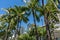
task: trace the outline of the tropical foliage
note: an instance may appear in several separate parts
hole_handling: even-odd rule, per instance
[[[29,2],[26,2],[26,6],[19,6],[15,5],[12,9],[12,7],[5,9],[4,7],[3,10],[7,12],[1,16],[0,17],[0,38],[3,40],[11,40],[9,39],[14,40],[43,40],[41,39],[46,40],[52,40],[52,34],[54,30],[53,29],[55,28],[54,25],[55,24],[59,22],[58,16],[56,15],[60,12],[59,11],[57,6],[60,2],[56,0],[47,0],[47,2],[45,5],[44,0],[29,0]],[[33,20],[33,24],[29,24],[26,29],[26,25],[25,27],[22,27],[22,24],[23,22],[27,24],[31,19],[28,18],[32,15]],[[40,19],[43,15],[44,17],[44,21],[45,25],[41,27],[40,26],[39,24],[38,26],[36,22],[40,22]],[[25,28],[26,30],[24,30]],[[40,4],[40,2],[41,2],[41,3]],[[41,4],[42,4],[42,5],[41,6]],[[27,29],[27,28],[28,28],[29,29]]]

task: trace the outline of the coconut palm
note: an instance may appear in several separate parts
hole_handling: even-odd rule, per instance
[[[2,9],[7,12],[5,13],[7,14],[2,15],[1,17],[1,21],[5,22],[6,26],[7,24],[8,26],[5,31],[6,31],[6,35],[5,39],[8,40],[8,33],[7,35],[8,31],[13,32],[11,31],[16,30],[17,21],[15,17],[17,15],[13,14],[12,13],[11,11],[10,13],[8,9]]]
[[[30,0],[30,1],[27,6],[28,7],[15,7],[15,10],[13,7],[13,10],[11,9],[13,11],[19,16],[19,19],[20,21],[22,16],[18,14],[22,14],[22,10],[24,13],[25,9],[26,11],[30,11],[31,12],[33,16],[33,20],[35,25],[36,33],[35,31],[36,35],[36,39],[38,40],[38,35],[36,25],[36,19],[39,23],[39,18],[37,13],[36,10],[37,5],[38,7],[37,3],[38,5],[38,0]],[[21,10],[21,8],[22,8],[22,9]],[[23,16],[23,18],[24,18],[24,17]]]
[[[1,24],[0,27],[0,32],[1,30],[0,34],[0,38],[4,38],[6,30],[5,32],[4,28],[6,28],[3,22],[0,23]],[[3,23],[3,24],[2,25],[2,23]]]
[[[33,16],[33,20],[35,28],[35,32],[36,40],[38,40],[38,34],[36,25],[36,21],[40,22],[38,21],[40,21],[39,17],[37,13],[36,7],[38,7],[38,1],[40,0],[30,0],[30,3],[29,1],[27,7],[28,7],[30,11]]]
[[[16,6],[13,8],[9,8],[8,11],[16,16],[12,16],[16,18],[15,20],[16,20],[17,25],[16,34],[20,35],[20,33],[21,23],[22,21],[26,23],[27,23],[29,19],[28,20],[26,13],[25,15],[25,10],[28,9],[20,6],[18,6],[20,7]],[[20,25],[20,26],[19,27],[19,25]]]
[[[44,5],[44,0],[42,0],[42,6],[39,8],[38,6],[38,10],[40,10],[40,16],[43,15],[44,17],[45,24],[46,26],[47,36],[47,40],[51,40],[51,35],[49,27],[50,23],[50,20],[54,20],[58,21],[57,18],[58,20],[57,16],[54,15],[58,12],[56,5],[51,1],[53,0],[47,0],[47,3],[48,4]]]
[[[6,33],[5,33],[6,35],[5,35],[5,39],[4,40],[8,40],[8,32],[10,32],[11,29],[10,28],[11,27],[11,19],[13,18],[10,15],[7,14],[6,15],[2,15],[0,21],[5,24],[4,25],[2,25],[4,27],[3,30],[5,30]],[[5,26],[4,26],[5,25]]]

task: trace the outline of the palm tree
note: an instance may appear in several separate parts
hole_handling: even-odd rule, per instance
[[[57,13],[58,11],[55,5],[56,4],[51,4],[54,3],[50,0],[46,0],[48,1],[46,5],[44,5],[44,0],[42,0],[42,6],[39,8],[37,9],[40,11],[40,15],[44,15],[44,19],[46,27],[47,36],[47,40],[51,40],[51,35],[49,26],[50,24],[49,25],[50,21],[50,20],[55,19],[53,20],[57,20],[57,17],[55,15],[56,11]]]
[[[4,29],[6,33],[5,32],[6,36],[5,34],[5,39],[3,40],[8,40],[8,31],[9,33],[11,29],[10,28],[11,19],[12,19],[10,15],[7,14],[0,17],[2,18],[1,21],[2,23],[3,21],[5,26],[4,27],[3,31]],[[8,28],[7,26],[8,23]],[[6,24],[7,25],[5,25],[5,24]],[[5,27],[6,26],[6,29]]]
[[[36,8],[37,6],[38,8],[38,1],[40,0],[30,0],[30,3],[29,1],[27,6],[30,11],[31,12],[33,16],[33,20],[35,28],[35,32],[36,40],[38,40],[38,34],[36,25],[36,21],[38,21],[39,23],[40,20],[38,15],[36,11],[37,11]]]
[[[16,7],[9,10],[11,10],[18,16],[17,20],[18,18],[17,22],[18,21],[17,23],[21,22],[19,23],[21,23],[22,18],[24,21],[24,18],[22,12],[24,12],[26,9],[26,11],[30,11],[31,12],[33,16],[33,20],[35,25],[36,33],[35,31],[36,35],[36,40],[38,40],[38,35],[36,25],[36,20],[39,21],[39,18],[36,12],[36,8],[35,7],[39,6],[37,4],[39,3],[35,3],[39,0],[30,0],[30,1],[27,6],[28,7],[20,7],[14,6]],[[25,18],[26,18],[26,17],[25,16]],[[26,22],[26,19],[25,20]]]
[[[11,11],[10,13],[8,9],[2,9],[7,12],[5,13],[7,14],[2,15],[1,17],[1,21],[5,22],[6,26],[7,24],[8,26],[5,31],[6,31],[6,36],[4,40],[8,40],[8,32],[10,31],[11,32],[16,29],[15,27],[17,24],[16,20],[17,21],[15,17],[17,15],[13,14],[12,13]]]
[[[6,23],[2,22],[1,21],[0,19],[1,24],[0,22],[1,26],[0,24],[0,32],[1,30],[0,34],[0,38],[4,39],[5,37],[5,32],[7,31],[3,30],[6,28],[6,25],[3,25]]]
[[[17,25],[16,34],[20,35],[21,23],[22,21],[26,23],[30,20],[28,19],[26,14],[25,13],[26,8],[19,6],[20,7],[16,6],[13,8],[9,8],[8,11],[16,15],[14,16],[16,19]],[[20,28],[19,26],[20,24]],[[19,29],[18,30],[18,28],[19,28]]]
[[[45,29],[46,27],[40,27],[37,25],[38,38],[39,37],[39,40],[42,40],[43,39],[42,37],[45,37],[46,34],[46,29]],[[34,27],[34,24],[29,24],[29,30],[28,31],[29,36],[33,37],[32,36],[35,37],[35,29],[34,29],[35,27]],[[43,29],[44,29],[44,30]],[[44,31],[44,32],[43,32]]]

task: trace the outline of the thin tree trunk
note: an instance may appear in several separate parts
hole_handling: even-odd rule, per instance
[[[40,40],[41,40],[41,36],[40,35]]]
[[[51,35],[49,25],[49,20],[48,19],[49,13],[47,14],[48,13],[44,14],[45,22],[46,28],[47,36],[47,40],[52,40],[51,37]]]
[[[10,29],[10,24],[9,22],[8,28],[6,30],[6,35],[5,40],[8,40],[8,32]]]
[[[36,32],[35,30],[36,35],[35,33],[36,36],[36,40],[38,40],[38,34],[36,25],[36,21],[34,11],[32,8],[33,16],[34,24]]]
[[[44,12],[44,19],[46,27],[47,36],[47,40],[51,40],[51,36],[49,26],[48,14]],[[44,8],[44,0],[42,0],[42,5]]]
[[[15,30],[15,33],[14,40],[18,40],[16,38],[17,30]]]
[[[8,37],[7,32],[9,30],[6,30],[6,32],[5,39],[3,40],[8,40],[8,38],[7,35]]]
[[[20,24],[19,32],[19,36],[21,33],[21,19],[20,21],[20,22],[19,26]]]
[[[17,40],[18,36],[18,32],[19,20],[19,16],[17,16],[17,26],[15,32],[15,36],[14,40]]]
[[[44,25],[43,27],[43,40],[44,40]]]
[[[54,28],[53,31],[54,40],[56,40],[54,33]]]

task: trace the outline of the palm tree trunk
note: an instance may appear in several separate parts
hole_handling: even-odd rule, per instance
[[[21,19],[20,21],[20,22],[19,26],[20,24],[19,32],[19,36],[21,33]]]
[[[49,25],[49,20],[48,19],[49,13],[47,14],[48,13],[44,14],[45,22],[46,28],[47,36],[47,40],[52,40],[51,37],[51,35]]]
[[[51,36],[49,27],[49,23],[48,16],[49,12],[48,14],[44,12],[44,19],[46,27],[47,36],[47,40],[51,40]],[[42,5],[44,8],[44,0],[42,0]]]
[[[17,40],[18,36],[18,31],[19,21],[19,17],[17,15],[17,26],[15,32],[15,36],[14,40]]]
[[[44,40],[44,25],[43,27],[43,40]]]
[[[8,40],[8,32],[10,29],[10,22],[6,30],[6,35],[5,40]]]
[[[36,32],[35,30],[36,35],[35,33],[36,36],[36,40],[38,40],[38,34],[36,25],[36,21],[34,11],[32,8],[33,15],[33,19],[35,28]]]
[[[17,40],[16,37],[17,30],[15,30],[15,33],[14,40]]]
[[[53,31],[54,40],[56,40],[54,32],[54,28]]]
[[[3,40],[8,40],[8,36],[7,31],[9,30],[6,30],[6,32],[5,39]]]
[[[40,40],[41,40],[41,36],[40,35]]]

